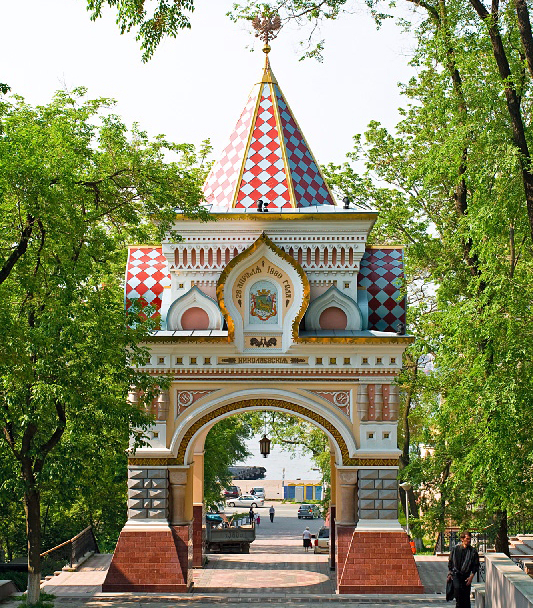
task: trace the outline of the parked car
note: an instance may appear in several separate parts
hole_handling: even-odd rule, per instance
[[[318,533],[318,537],[314,539],[314,554],[321,553],[329,553],[329,527],[322,527]]]
[[[319,506],[315,504],[301,504],[298,510],[298,519],[307,518],[312,519],[321,517]]]
[[[250,490],[250,494],[260,498],[265,498],[265,494],[264,489],[263,487],[253,487],[251,491]]]
[[[264,507],[264,500],[255,496],[251,495],[242,495],[235,499],[231,499],[226,501],[227,506],[232,507],[236,506],[243,507],[253,508],[260,507]]]
[[[238,486],[232,485],[233,486],[229,486],[223,491],[223,495],[226,499],[235,498],[239,497],[241,493],[240,489]]]

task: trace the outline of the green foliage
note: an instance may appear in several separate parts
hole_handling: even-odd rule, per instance
[[[324,483],[329,484],[331,479],[329,441],[324,432],[313,424],[296,416],[281,412],[271,412],[261,413],[252,413],[250,419],[255,433],[263,432],[266,426],[267,433],[273,444],[279,446],[294,458],[300,452],[309,456],[320,472]]]
[[[418,342],[406,351],[406,368],[399,380],[403,404],[401,438],[404,445],[402,476],[414,483],[424,519],[412,523],[419,531],[441,529],[450,518],[459,523],[482,526],[495,514],[531,510],[533,480],[531,454],[532,335],[532,232],[533,203],[530,184],[532,130],[531,115],[533,66],[528,14],[520,14],[519,3],[488,7],[474,0],[416,2],[416,48],[412,61],[418,74],[402,88],[407,101],[402,120],[392,133],[374,120],[363,137],[357,135],[346,165],[325,167],[327,178],[341,196],[347,195],[361,208],[377,208],[381,214],[371,237],[375,243],[406,243],[406,292],[410,300],[409,325]],[[268,2],[268,10],[280,10],[284,22],[303,19],[314,25],[356,5],[345,0]],[[257,9],[252,1],[234,7],[234,17],[249,19]],[[366,2],[378,22],[384,17],[379,1]],[[362,175],[354,168],[362,163],[367,167]]]
[[[151,418],[145,408],[168,382],[165,378],[155,379],[137,369],[148,358],[148,350],[138,345],[159,322],[152,310],[137,303],[125,314],[122,287],[127,242],[160,240],[171,229],[178,209],[186,215],[209,219],[200,204],[206,146],[197,154],[193,146],[169,142],[161,135],[152,140],[136,125],[130,131],[117,116],[109,113],[109,100],[85,100],[83,88],[70,94],[59,92],[50,104],[33,108],[17,96],[0,104],[0,323],[3,340],[0,344],[0,467],[2,474],[0,504],[8,504],[9,498],[24,499],[30,525],[30,564],[38,571],[38,554],[41,546],[39,519],[42,513],[44,539],[50,542],[79,533],[82,523],[93,523],[103,537],[103,544],[110,547],[124,518],[125,454],[132,431],[134,447],[140,445]],[[143,390],[142,407],[132,407],[126,399],[130,385]],[[2,510],[0,533],[5,539],[18,521],[4,518]],[[47,511],[59,515],[58,520],[46,519]],[[64,527],[67,512],[72,519],[73,525]],[[17,513],[16,501],[7,508]]]
[[[229,471],[229,467],[243,460],[250,455],[244,442],[252,436],[252,430],[248,414],[243,415],[236,415],[222,420],[213,426],[207,435],[204,448],[204,500],[207,507],[214,507],[220,503],[223,489],[231,484],[232,476]]]
[[[167,36],[175,38],[182,29],[190,29],[190,15],[194,10],[194,4],[193,0],[92,0],[87,0],[87,8],[91,14],[91,19],[95,20],[102,16],[103,9],[110,8],[116,12],[116,22],[122,35],[133,30],[136,32],[136,40],[141,42],[142,59],[145,63],[151,58],[162,39]]]

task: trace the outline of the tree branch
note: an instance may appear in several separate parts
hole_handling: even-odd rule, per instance
[[[6,280],[16,263],[25,253],[27,249],[34,225],[35,219],[31,214],[27,214],[25,226],[22,231],[20,240],[0,270],[0,285]]]

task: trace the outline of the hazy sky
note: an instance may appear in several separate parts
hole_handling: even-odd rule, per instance
[[[120,36],[110,9],[97,23],[90,22],[85,0],[3,0],[1,9],[2,23],[0,80],[34,104],[47,102],[56,89],[88,86],[90,97],[113,97],[118,103],[116,110],[128,123],[136,121],[151,134],[163,133],[175,141],[197,143],[210,137],[216,153],[223,148],[244,105],[250,90],[261,71],[263,60],[260,42],[249,33],[249,25],[234,25],[225,15],[232,2],[224,0],[198,0],[190,31],[183,32],[177,39],[165,41],[148,64],[142,64],[138,45],[132,34]],[[412,71],[407,66],[412,41],[391,22],[378,31],[366,11],[362,8],[359,14],[347,16],[337,23],[330,23],[321,31],[326,40],[325,61],[321,64],[313,60],[298,61],[300,54],[298,43],[304,32],[286,28],[272,44],[271,62],[278,81],[319,162],[341,162],[352,146],[352,135],[363,131],[371,118],[393,127],[398,118],[397,109],[403,102],[396,83],[407,81]],[[255,45],[255,53],[245,47]]]

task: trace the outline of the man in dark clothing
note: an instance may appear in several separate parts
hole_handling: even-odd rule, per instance
[[[474,575],[479,571],[479,556],[477,550],[471,546],[471,533],[465,531],[460,535],[461,541],[450,550],[450,555],[448,565],[448,579],[453,579],[454,594],[456,601],[456,608],[470,608],[470,597],[471,585]]]

